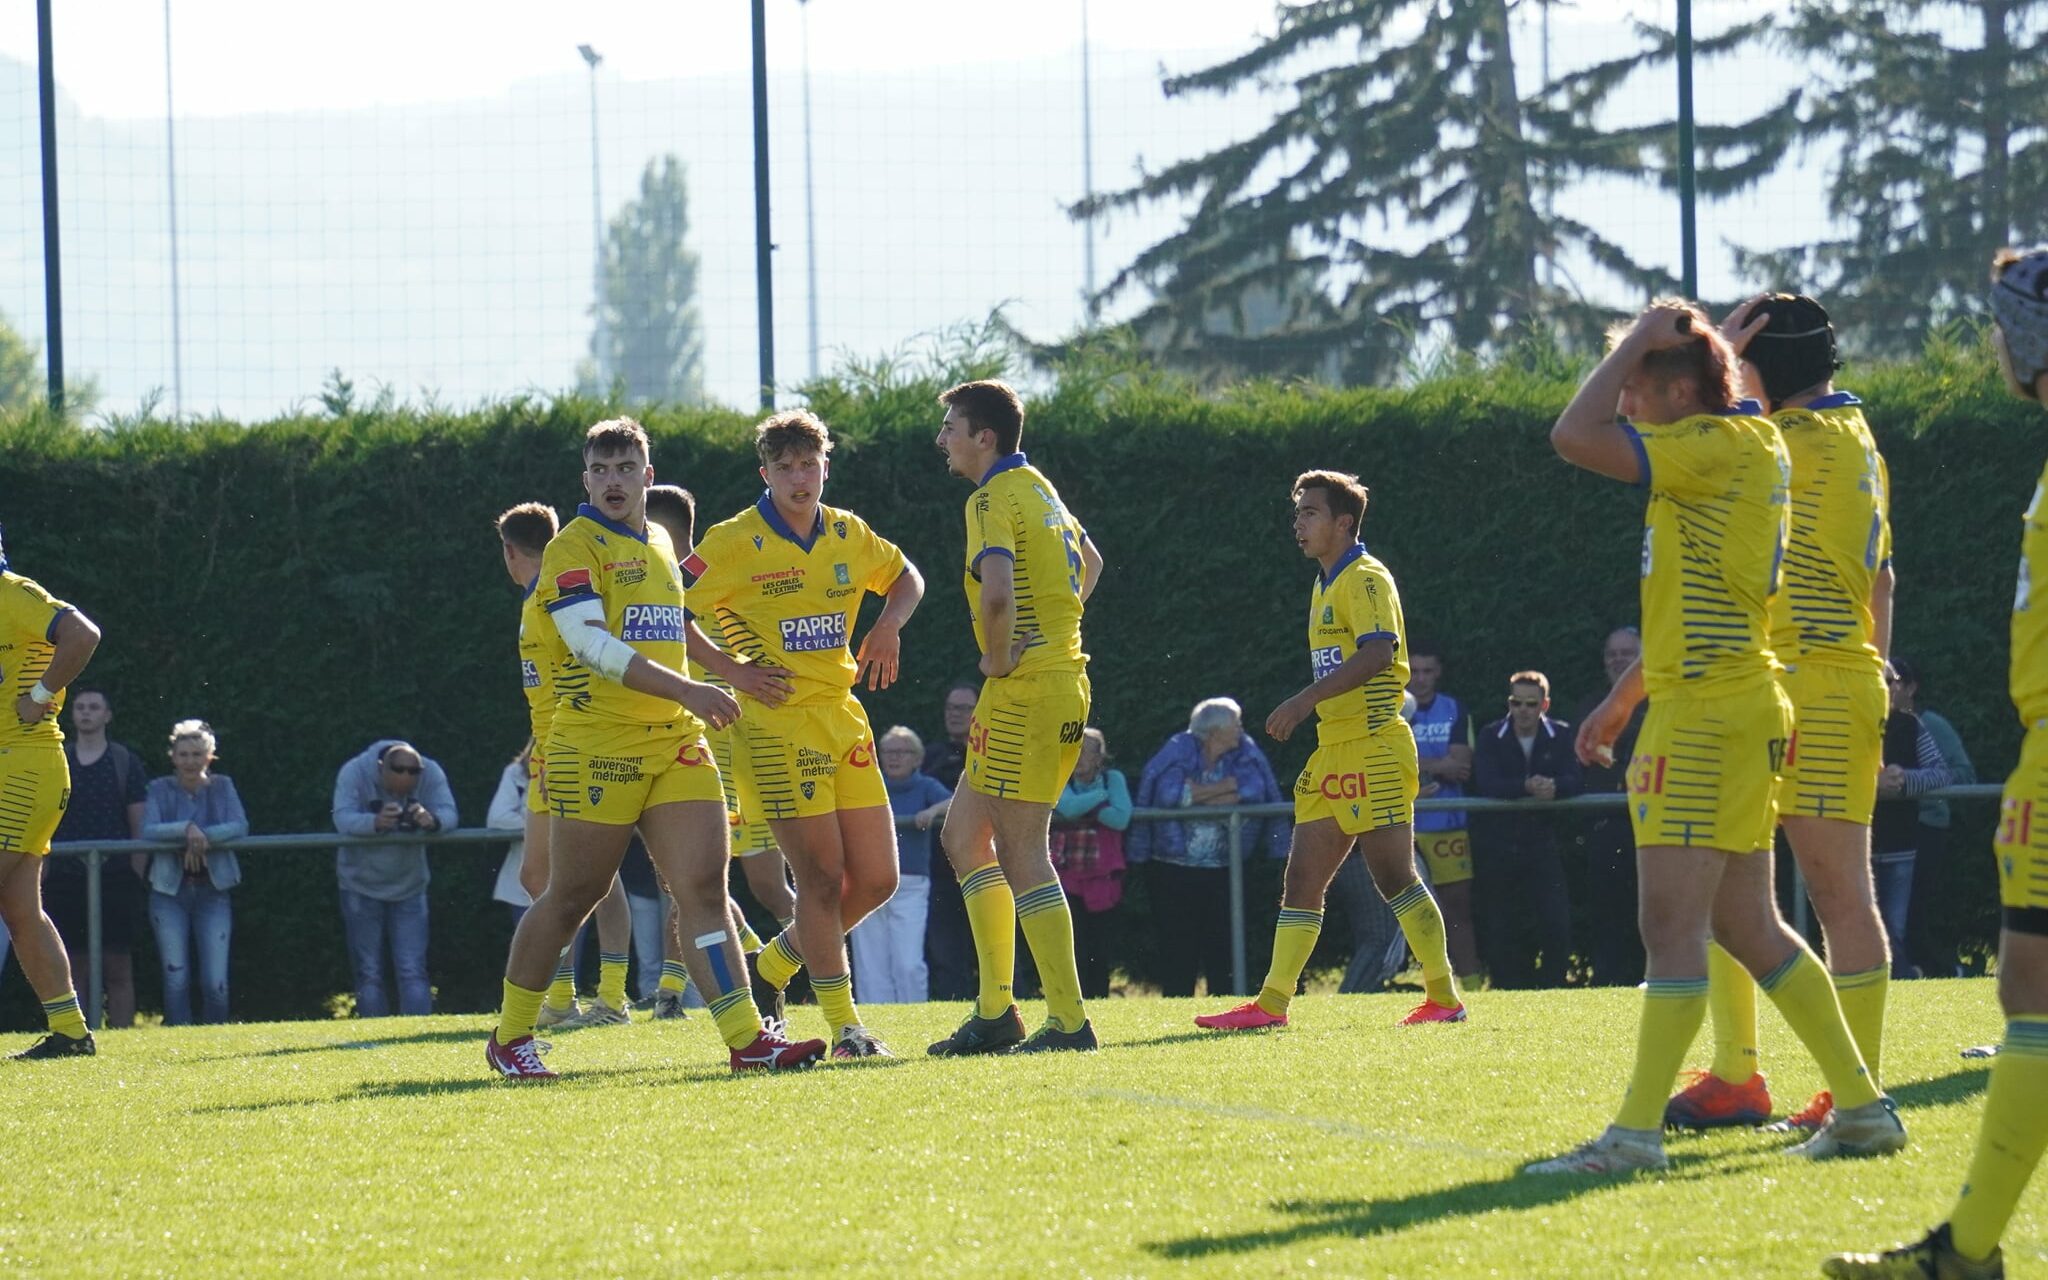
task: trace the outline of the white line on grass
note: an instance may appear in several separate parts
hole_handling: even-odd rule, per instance
[[[1267,1124],[1291,1124],[1361,1141],[1438,1154],[1448,1154],[1485,1162],[1511,1161],[1518,1157],[1510,1153],[1392,1131],[1371,1129],[1345,1121],[1313,1116],[1304,1116],[1257,1106],[1216,1103],[1198,1099],[1153,1095],[1128,1090],[1100,1089],[1080,1091],[1083,1097],[1099,1098]]]

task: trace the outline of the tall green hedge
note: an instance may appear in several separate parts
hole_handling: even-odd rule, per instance
[[[490,521],[507,504],[542,497],[567,514],[579,500],[577,440],[604,404],[517,400],[458,415],[398,410],[258,423],[78,429],[35,416],[0,423],[0,512],[13,565],[88,612],[107,636],[85,682],[111,692],[119,736],[159,763],[167,726],[186,715],[210,719],[258,831],[324,831],[335,769],[374,737],[402,734],[447,766],[467,824],[479,824],[500,770],[526,734],[512,643],[518,597],[503,571]],[[1197,699],[1225,692],[1242,700],[1252,726],[1306,678],[1300,615],[1311,574],[1289,537],[1288,481],[1310,466],[1356,470],[1374,490],[1364,534],[1398,576],[1411,631],[1448,655],[1447,687],[1491,715],[1507,672],[1532,665],[1550,671],[1565,716],[1601,688],[1597,653],[1606,630],[1635,618],[1640,495],[1565,467],[1548,449],[1545,429],[1571,391],[1566,382],[1506,371],[1446,377],[1406,389],[1341,391],[1258,385],[1210,399],[1143,379],[1065,384],[1034,406],[1024,442],[1101,545],[1108,567],[1086,623],[1099,722],[1131,778]],[[2004,691],[2018,514],[2048,453],[2048,418],[1998,393],[1987,360],[1952,356],[1874,373],[1860,388],[1892,467],[1899,582],[1897,644],[1930,674],[1930,702],[1950,714],[1989,779],[2011,765],[2020,735]],[[961,590],[964,483],[948,476],[934,447],[939,383],[908,378],[858,389],[826,382],[812,396],[840,438],[828,500],[857,509],[925,569],[930,594],[906,633],[903,684],[866,699],[873,720],[936,732],[943,689],[975,664]],[[349,982],[328,854],[251,857],[237,900],[233,1003],[239,1018],[317,1015]],[[473,848],[436,857],[431,963],[444,1009],[494,1004],[506,924],[488,894],[497,856]],[[692,410],[651,414],[657,474],[693,488],[708,521],[740,509],[759,492],[745,415]],[[1993,930],[1985,807],[1964,807],[1955,853],[1936,873],[1973,886],[1954,932],[1982,943]],[[19,1026],[32,1016],[21,983],[0,992],[0,1020]],[[1271,752],[1283,779],[1302,763],[1300,740]]]

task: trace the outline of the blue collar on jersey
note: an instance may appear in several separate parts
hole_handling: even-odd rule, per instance
[[[826,528],[821,505],[817,513],[814,525],[808,538],[800,538],[783,518],[773,502],[772,490],[765,490],[756,505],[761,516],[773,531],[808,553]]]
[[[1810,402],[1806,407],[1810,410],[1820,410],[1860,405],[1861,401],[1854,395],[1846,391],[1838,391]]]
[[[534,578],[528,582],[522,592],[522,601],[531,597],[537,588],[538,583],[541,575],[537,574]]]
[[[985,485],[997,475],[1005,471],[1029,465],[1025,452],[1018,451],[1009,454],[995,462],[981,480],[980,484]]]
[[[1733,407],[1712,411],[1721,416],[1745,415],[1750,416],[1760,416],[1763,412],[1763,406],[1760,401],[1750,398],[1740,399]]]
[[[647,534],[643,531],[636,531],[628,526],[610,519],[594,506],[588,503],[581,503],[578,508],[578,515],[588,519],[611,531],[644,543],[648,542]]]
[[[1360,541],[1354,543],[1339,559],[1329,571],[1321,575],[1321,584],[1326,589],[1341,571],[1351,563],[1365,555],[1367,550],[1365,545]]]

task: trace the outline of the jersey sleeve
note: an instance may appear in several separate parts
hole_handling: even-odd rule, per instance
[[[602,601],[601,569],[595,546],[572,531],[554,537],[545,548],[536,593],[542,608],[551,613],[586,600]]]
[[[25,638],[53,643],[56,624],[63,614],[71,611],[71,606],[55,598],[37,583],[29,579],[10,575],[11,579],[0,592],[0,630]]]
[[[1356,566],[1344,574],[1345,588],[1339,598],[1340,613],[1358,648],[1375,639],[1398,639],[1391,604],[1393,595],[1391,582],[1381,574],[1362,566]]]
[[[1694,418],[1671,424],[1631,426],[1643,453],[1644,485],[1654,493],[1688,496],[1716,495],[1725,492],[1732,467],[1733,456],[1728,435],[1704,424],[1702,419]]]
[[[857,535],[861,541],[858,563],[859,567],[859,579],[867,590],[879,594],[885,594],[903,573],[907,562],[900,548],[875,532],[862,520],[857,526]]]
[[[707,614],[730,597],[740,577],[736,541],[723,526],[715,526],[707,531],[681,563],[686,589],[686,597],[692,614],[701,616]]]
[[[1877,496],[1875,562],[1875,567],[1881,568],[1890,564],[1893,553],[1890,517],[1890,497],[1892,492],[1887,463],[1880,452],[1876,460],[1880,491]]]
[[[999,554],[1016,560],[1018,538],[1009,504],[999,501],[992,491],[985,487],[973,494],[967,509],[967,550],[969,569],[978,575],[980,562],[989,554]]]

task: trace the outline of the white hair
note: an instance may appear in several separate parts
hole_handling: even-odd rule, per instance
[[[203,742],[210,757],[216,752],[217,739],[209,724],[204,720],[193,718],[176,722],[170,732],[169,739],[174,749],[180,741],[188,739],[197,739]]]
[[[1211,731],[1233,725],[1241,726],[1242,712],[1240,704],[1232,698],[1226,696],[1207,699],[1195,705],[1191,713],[1188,732],[1199,737]]]
[[[921,754],[924,750],[924,744],[918,734],[906,726],[898,725],[889,728],[880,735],[877,741],[878,746],[893,741],[906,741]]]

